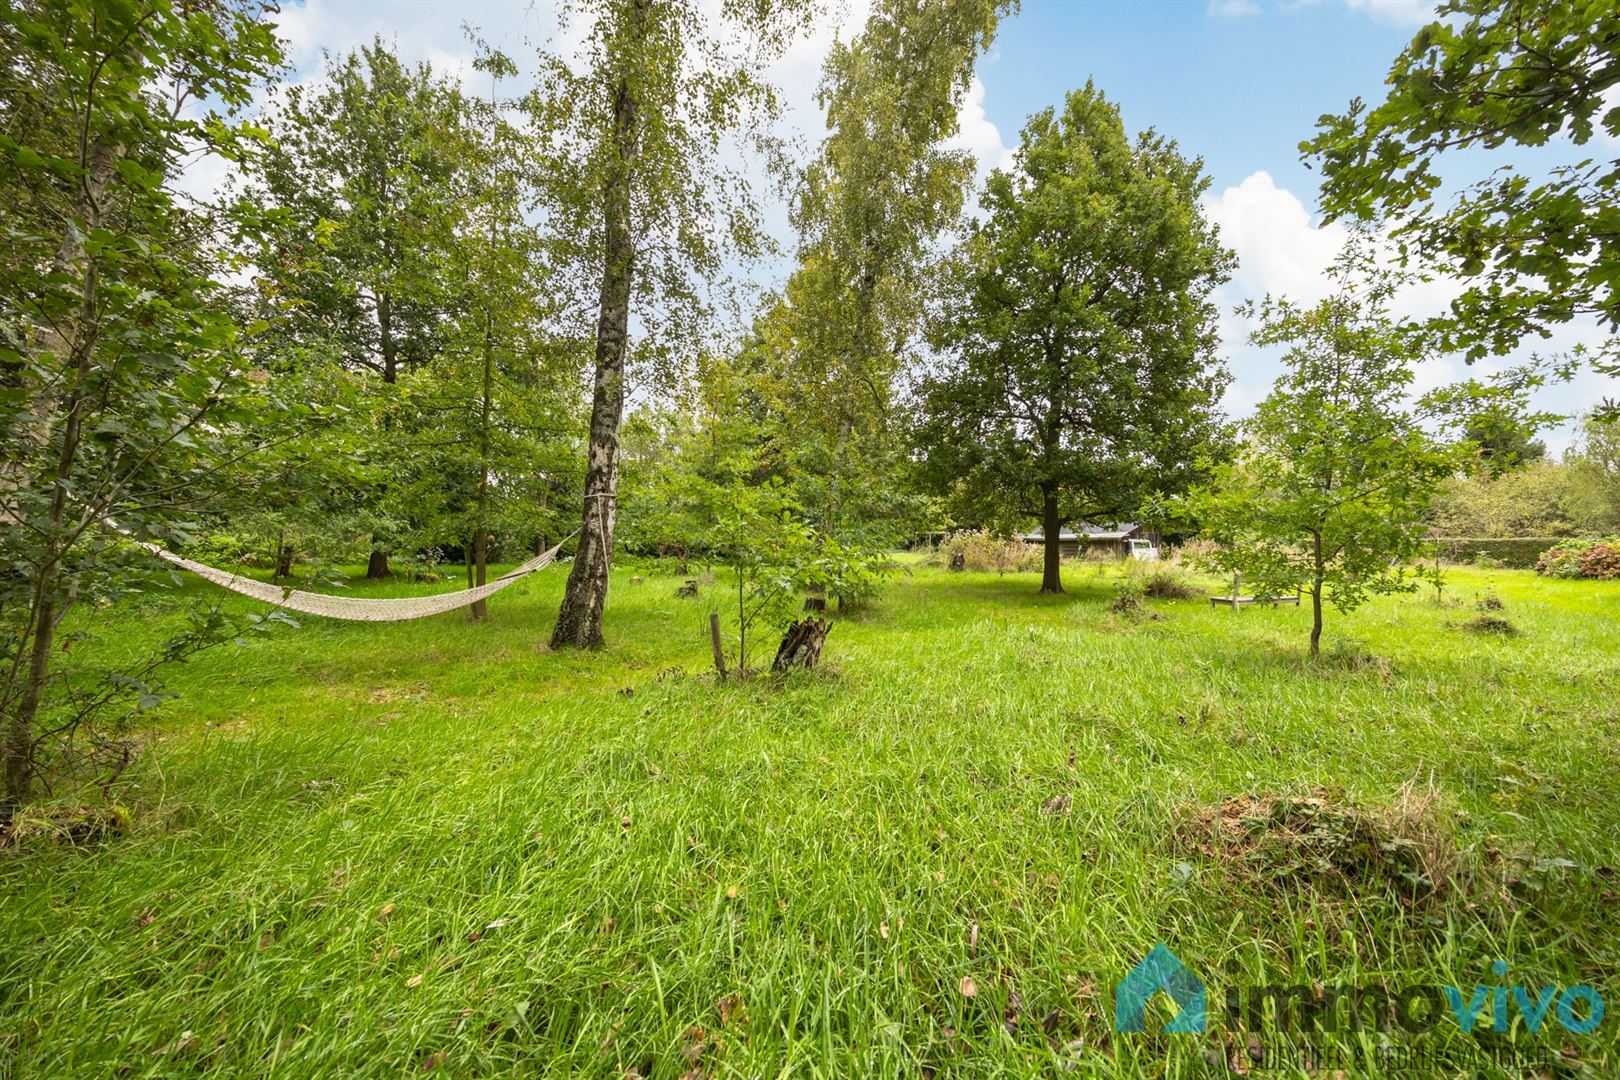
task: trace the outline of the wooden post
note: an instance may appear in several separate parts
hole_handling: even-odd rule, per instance
[[[722,650],[718,613],[711,612],[709,618],[710,634],[714,663],[719,676],[722,681],[726,678],[726,671],[723,648]]]

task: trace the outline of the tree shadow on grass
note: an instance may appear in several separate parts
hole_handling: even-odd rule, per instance
[[[954,599],[992,602],[1002,607],[1017,608],[1060,609],[1083,603],[1099,603],[1111,599],[1114,591],[1112,581],[1091,576],[1065,575],[1063,581],[1065,592],[1061,594],[1046,594],[1039,591],[1040,577],[1034,574],[1010,574],[1003,576],[991,576],[987,574],[962,574],[921,583],[924,587]]]

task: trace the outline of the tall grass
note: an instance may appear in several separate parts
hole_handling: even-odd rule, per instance
[[[1159,940],[1214,984],[1490,984],[1496,958],[1524,985],[1591,983],[1611,992],[1620,957],[1614,879],[1620,713],[1620,594],[1611,583],[1539,580],[1527,572],[1457,572],[1451,591],[1500,595],[1522,636],[1471,635],[1421,597],[1389,598],[1327,626],[1341,653],[1378,662],[1306,663],[1304,615],[1291,608],[1212,612],[1203,601],[1144,600],[1163,619],[1130,621],[1108,612],[1116,573],[1068,572],[1069,596],[1036,596],[1037,576],[911,568],[879,603],[834,625],[821,673],[724,685],[707,676],[706,618],[725,581],[678,601],[672,576],[615,577],[603,653],[551,653],[545,646],[562,579],[546,574],[500,595],[482,626],[453,615],[393,626],[318,622],[198,661],[173,680],[182,697],[153,717],[121,834],[79,846],[42,834],[0,855],[0,1075],[444,1075],[743,1076],[1200,1076],[1244,1046],[1244,1033],[1115,1035],[1111,987]],[[1439,800],[1459,886],[1421,905],[1377,875],[1338,874],[1331,889],[1276,862],[1264,874],[1177,840],[1188,818],[1225,800],[1318,797],[1379,822],[1398,814],[1414,782]],[[1512,1030],[1491,1044],[1549,1049],[1569,1071],[1614,1074],[1614,1019],[1592,1037]],[[175,600],[95,613],[96,649],[135,650],[161,633]],[[1446,1022],[1422,1039],[1461,1076],[1493,1073],[1479,1041]],[[1312,1039],[1313,1053],[1372,1051],[1382,1035],[1344,1032]],[[1267,1063],[1281,1075],[1306,1075],[1297,1039]],[[435,588],[355,585],[359,594]]]

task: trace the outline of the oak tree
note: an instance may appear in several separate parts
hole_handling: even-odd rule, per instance
[[[1045,110],[1028,121],[1014,170],[993,172],[980,201],[985,214],[955,253],[955,279],[933,333],[945,364],[922,384],[917,437],[925,478],[975,518],[1009,524],[1022,515],[1036,515],[1046,531],[1042,592],[1060,593],[1059,538],[1063,523],[1135,514],[1153,498],[1184,490],[1221,432],[1216,406],[1227,376],[1214,358],[1216,312],[1210,296],[1234,263],[1198,203],[1209,182],[1198,159],[1184,157],[1173,142],[1151,131],[1130,142],[1116,108],[1090,83],[1069,95],[1062,111]]]

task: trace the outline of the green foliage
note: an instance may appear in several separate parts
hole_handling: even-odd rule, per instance
[[[1260,322],[1251,339],[1261,345],[1287,345],[1286,372],[1244,426],[1246,441],[1239,460],[1219,467],[1212,482],[1194,493],[1187,505],[1205,535],[1221,544],[1208,562],[1217,569],[1241,572],[1259,593],[1279,595],[1303,589],[1313,596],[1312,656],[1319,654],[1323,600],[1342,612],[1354,611],[1372,595],[1414,589],[1414,579],[1434,572],[1411,564],[1429,552],[1426,520],[1437,486],[1471,459],[1472,443],[1453,434],[1476,402],[1499,408],[1506,396],[1472,384],[1440,390],[1411,403],[1408,395],[1421,348],[1386,314],[1395,279],[1372,268],[1364,245],[1352,244],[1335,268],[1338,291],[1312,308],[1272,298],[1245,310]]]
[[[282,57],[258,4],[233,0],[202,0],[191,4],[8,3],[0,14],[0,177],[7,197],[0,201],[0,517],[0,693],[1,821],[26,799],[40,766],[70,762],[78,746],[98,744],[97,721],[149,696],[153,666],[231,634],[226,623],[200,613],[184,644],[107,670],[82,667],[57,641],[57,626],[77,604],[105,602],[140,585],[145,556],[111,539],[107,519],[144,538],[171,535],[233,487],[260,446],[253,436],[265,414],[285,405],[283,446],[296,446],[313,420],[308,406],[279,400],[248,376],[242,351],[251,330],[231,316],[220,279],[241,266],[231,241],[263,225],[251,205],[197,205],[172,186],[189,155],[200,151],[238,162],[258,152],[261,134],[236,116]]]
[[[1484,468],[1492,475],[1500,475],[1510,470],[1546,459],[1547,448],[1544,442],[1533,437],[1534,429],[1520,422],[1515,417],[1482,414],[1468,418],[1462,432],[1476,447],[1476,451]]]
[[[268,206],[277,225],[255,256],[270,271],[259,278],[255,306],[267,322],[259,353],[275,384],[322,399],[347,386],[344,421],[324,432],[329,450],[318,462],[273,474],[257,493],[257,505],[286,526],[271,537],[300,551],[341,521],[353,542],[394,553],[451,548],[465,552],[470,578],[493,537],[504,537],[510,550],[528,550],[536,536],[556,535],[558,501],[570,495],[575,445],[569,434],[578,394],[578,348],[556,334],[551,266],[541,235],[524,217],[536,194],[532,171],[537,136],[513,118],[514,105],[495,94],[511,60],[481,45],[476,67],[491,79],[488,98],[473,96],[424,65],[408,69],[381,40],[332,63],[320,89],[291,86],[270,114],[276,145],[255,174],[253,196]]]
[[[469,140],[467,104],[457,85],[434,74],[429,66],[405,67],[388,44],[380,39],[329,63],[324,79],[310,86],[296,84],[277,90],[265,117],[272,140],[255,167],[248,195],[267,208],[275,225],[255,251],[257,304],[268,325],[267,351],[273,363],[288,353],[309,352],[348,369],[368,371],[392,384],[403,370],[428,360],[438,351],[454,285],[443,259],[466,212],[458,185]]]
[[[1535,564],[1536,573],[1546,576],[1566,578],[1587,578],[1605,580],[1620,578],[1620,538],[1611,537],[1604,539],[1574,540],[1561,541],[1544,552]]]
[[[1039,112],[1025,128],[1015,171],[992,173],[980,202],[985,212],[956,252],[949,298],[934,329],[935,345],[949,357],[942,373],[923,381],[916,432],[925,480],[960,509],[958,515],[1007,527],[1040,516],[1055,545],[1057,525],[1067,520],[1115,520],[1137,512],[1156,495],[1180,492],[1198,475],[1197,463],[1222,437],[1215,406],[1226,377],[1214,358],[1215,312],[1210,293],[1233,266],[1197,201],[1209,185],[1200,161],[1184,157],[1170,140],[1149,131],[1130,143],[1116,107],[1089,85],[1069,95],[1062,113]],[[1052,561],[1044,588],[1060,592]]]
[[[891,570],[888,546],[826,531],[800,496],[805,489],[818,493],[820,477],[798,471],[799,458],[784,452],[780,417],[763,407],[756,374],[742,360],[708,362],[702,367],[696,399],[689,410],[638,412],[626,426],[631,452],[626,461],[625,528],[627,539],[641,549],[672,553],[682,562],[697,554],[727,564],[736,582],[735,605],[728,604],[737,636],[736,670],[747,671],[751,640],[760,633],[781,630],[798,613],[807,594],[836,598],[843,607],[875,598]]]
[[[1443,537],[1434,541],[1436,549],[1446,560],[1458,563],[1471,563],[1521,569],[1533,569],[1544,552],[1561,542],[1555,537],[1532,537],[1468,538]]]
[[[1470,359],[1511,351],[1528,339],[1578,317],[1595,316],[1611,334],[1620,326],[1613,290],[1620,254],[1613,209],[1620,200],[1620,172],[1612,155],[1559,165],[1536,178],[1514,162],[1499,161],[1488,178],[1464,190],[1447,208],[1436,204],[1441,164],[1451,156],[1510,147],[1540,147],[1567,137],[1578,147],[1620,137],[1620,111],[1611,98],[1620,81],[1620,36],[1613,32],[1613,6],[1605,0],[1559,4],[1537,0],[1447,0],[1397,57],[1388,76],[1388,98],[1370,110],[1357,99],[1342,116],[1323,116],[1316,138],[1301,144],[1301,152],[1320,161],[1324,175],[1323,204],[1329,215],[1388,216],[1415,255],[1470,280],[1469,286],[1436,324],[1446,347],[1465,349]],[[1601,370],[1614,370],[1620,359],[1612,337],[1593,359]]]
[[[1031,571],[1040,568],[1041,550],[1018,537],[1000,535],[983,528],[975,530],[955,530],[946,535],[939,546],[939,552],[945,564],[953,569],[1001,574]]]
[[[945,0],[935,3],[882,0],[853,41],[835,42],[826,61],[819,96],[830,132],[800,177],[791,217],[799,235],[797,266],[779,296],[769,296],[756,322],[750,352],[764,406],[777,415],[779,457],[794,474],[797,497],[820,532],[852,547],[893,547],[904,537],[937,527],[938,508],[907,483],[907,449],[897,408],[902,373],[914,361],[927,297],[937,271],[939,238],[957,224],[975,165],[968,153],[947,147],[978,55],[990,45],[1005,0]]]

